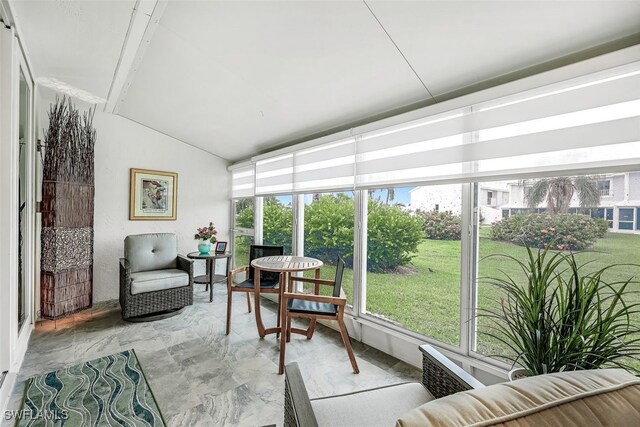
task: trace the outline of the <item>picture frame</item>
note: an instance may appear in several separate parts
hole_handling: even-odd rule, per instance
[[[130,199],[129,220],[176,220],[177,216],[177,197],[178,173],[142,169],[130,168]]]
[[[225,241],[217,241],[215,244],[215,253],[218,254],[223,254],[226,252],[227,242]]]

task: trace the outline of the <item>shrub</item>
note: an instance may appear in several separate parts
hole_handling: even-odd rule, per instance
[[[426,212],[418,211],[417,214],[421,216],[424,222],[425,239],[438,240],[461,240],[461,220],[460,216],[455,215],[450,212],[435,212],[437,211]]]
[[[421,217],[402,210],[399,206],[390,206],[370,199],[368,206],[369,213],[368,218],[368,270],[373,271],[380,271],[389,270],[402,265],[406,265],[411,259],[424,235],[423,222]]]
[[[263,244],[268,245],[273,245],[284,246],[284,254],[292,254],[292,225],[293,219],[291,206],[285,206],[275,198],[266,198],[264,203],[263,212]]]
[[[337,195],[322,195],[311,203],[305,206],[305,254],[319,259],[332,265],[339,254],[350,268],[353,264],[354,226],[354,199],[343,194]],[[409,262],[423,236],[422,219],[404,211],[397,206],[389,206],[379,201],[369,200],[368,238],[369,236],[367,269],[371,271],[382,271],[391,269]],[[267,238],[267,227],[265,227],[265,241]],[[267,213],[265,209],[265,221],[267,221]]]
[[[353,266],[354,218],[354,200],[343,193],[336,195],[323,195],[305,207],[305,254],[331,264],[335,263],[338,255],[342,256],[348,266]]]
[[[592,218],[588,216],[579,214],[551,214],[547,213],[533,214],[519,214],[511,216],[493,224],[490,235],[492,240],[500,240],[542,249],[548,246],[557,250],[582,250],[590,246],[599,238],[604,237],[608,228],[607,221]]]
[[[595,220],[597,228],[597,237],[600,238],[606,237],[605,236],[609,229],[609,224],[607,220],[599,218],[595,218],[594,220]]]
[[[367,268],[371,271],[383,271],[407,264],[411,259],[424,235],[422,218],[404,211],[398,206],[389,206],[379,201],[369,200],[368,237],[369,235]],[[329,264],[335,263],[337,256],[341,255],[350,268],[353,264],[354,226],[354,199],[342,194],[336,195],[323,195],[305,207],[305,254],[320,259]],[[264,206],[263,243],[274,245],[283,245],[286,253],[291,253],[292,237],[292,210],[290,206],[285,206],[275,198],[265,198]],[[253,228],[253,208],[248,208],[239,212],[235,222],[239,227]],[[241,245],[249,244],[250,238],[235,243]]]

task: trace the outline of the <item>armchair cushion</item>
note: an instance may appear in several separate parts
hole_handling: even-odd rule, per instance
[[[552,425],[599,426],[608,425],[615,426],[640,425],[640,410],[637,405],[640,400],[640,379],[622,369],[602,369],[600,370],[572,371],[537,376],[452,395],[429,402],[403,415],[397,422],[397,426],[459,426],[478,425],[529,426]]]
[[[333,304],[321,302],[304,300],[298,299],[288,299],[288,308],[290,312],[297,313],[303,313],[323,315],[335,316],[337,312],[336,306]]]
[[[416,383],[405,383],[346,394],[311,400],[311,404],[319,426],[392,426],[401,415],[410,410],[434,399],[422,384]]]
[[[155,270],[175,269],[177,265],[177,242],[175,234],[169,233],[156,233],[152,234],[130,235],[125,238],[124,247],[124,256],[128,261],[132,273]]]
[[[131,294],[135,295],[140,293],[151,292],[175,288],[189,285],[189,274],[181,270],[175,269],[168,269],[164,270],[144,271],[131,274]]]

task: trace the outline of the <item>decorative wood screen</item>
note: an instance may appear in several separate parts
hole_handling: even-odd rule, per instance
[[[95,109],[81,115],[69,100],[65,98],[50,106],[49,125],[45,138],[46,151],[43,167],[42,200],[41,207],[42,218],[41,253],[41,317],[54,319],[92,306],[94,186],[94,149],[96,133],[92,125]]]

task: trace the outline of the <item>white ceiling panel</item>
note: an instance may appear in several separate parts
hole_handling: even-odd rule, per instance
[[[136,62],[120,71],[133,79],[118,98],[117,113],[231,161],[243,159],[272,147],[387,114],[391,111],[427,101],[463,88],[634,34],[640,34],[640,1],[277,1],[199,1],[159,0],[164,12],[154,12],[148,44],[136,46]],[[37,78],[57,81],[102,98],[108,97],[136,0],[8,0],[19,27]]]
[[[68,0],[50,1],[22,1],[10,1],[11,9],[19,25],[32,62],[36,78],[54,79],[102,98],[106,99],[117,64],[135,3],[133,0],[97,1],[72,1]]]
[[[230,160],[241,159],[271,146],[429,98],[426,90],[363,2],[169,2],[131,87],[118,108],[118,113]]]
[[[432,94],[437,96],[477,83],[640,32],[640,1],[628,1],[439,1],[410,2],[402,1],[369,1],[367,3],[417,72]]]

